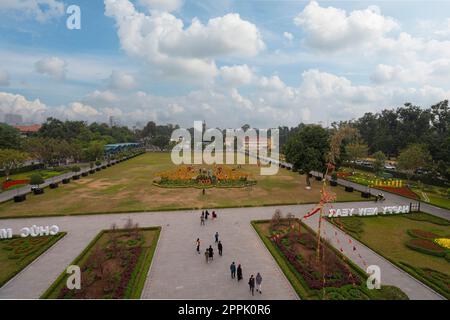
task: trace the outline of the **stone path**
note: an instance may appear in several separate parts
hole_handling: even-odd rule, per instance
[[[149,299],[297,299],[297,296],[282,272],[251,226],[249,221],[261,219],[269,219],[277,207],[285,213],[291,212],[301,218],[313,205],[248,208],[234,208],[218,210],[219,218],[215,221],[208,220],[206,227],[200,226],[199,211],[185,211],[121,214],[110,214],[83,216],[31,218],[21,219],[0,219],[0,228],[10,227],[17,231],[24,226],[58,224],[62,231],[69,232],[65,237],[0,289],[0,298],[38,298],[76,257],[100,230],[109,228],[113,222],[122,227],[130,217],[141,226],[162,226],[161,236],[142,296]],[[358,244],[358,251],[367,263],[379,265],[382,270],[382,283],[398,286],[413,299],[443,299],[439,295],[361,244]],[[195,241],[198,236],[202,241],[202,251],[214,241],[213,235],[218,230],[224,246],[224,257],[217,257],[217,251],[213,263],[206,264],[204,256],[195,252]],[[261,272],[263,279],[263,295],[249,295],[247,281],[251,273],[255,274]],[[232,261],[243,264],[244,281],[239,284],[229,278],[229,266]],[[342,208],[373,207],[374,202],[335,203],[334,208]],[[361,262],[346,251],[345,253],[356,263],[362,266]],[[328,233],[334,232],[334,226],[324,224]],[[314,228],[314,218],[305,221]],[[387,201],[382,205],[392,205]],[[332,240],[333,245],[340,247]]]

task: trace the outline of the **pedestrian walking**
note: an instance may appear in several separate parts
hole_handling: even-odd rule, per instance
[[[207,209],[205,212],[205,220],[207,220],[209,215],[209,213]]]
[[[233,263],[230,265],[231,278],[234,279],[235,279],[236,275],[236,267],[235,262],[231,262]]]
[[[243,277],[242,272],[242,268],[240,264],[239,263],[237,270],[237,279],[238,281],[242,280]]]
[[[196,245],[197,245],[196,249],[198,254],[200,254],[200,240],[201,239],[197,238]]]
[[[211,245],[208,250],[209,250],[209,259],[212,260],[213,260],[214,252],[213,248],[212,247]]]
[[[217,215],[215,211],[212,211],[212,218],[213,220],[217,218]]]
[[[262,293],[261,289],[262,283],[262,277],[260,273],[258,271],[256,278],[256,287],[257,293],[258,291],[261,295]]]
[[[219,234],[217,231],[215,234],[215,243],[218,243],[219,241]]]
[[[205,251],[205,255],[204,253],[206,262],[207,264],[209,261],[209,252],[208,247]]]
[[[255,281],[255,279],[253,275],[252,274],[250,278],[249,279],[249,283],[248,281],[250,291],[252,294],[253,295],[254,295]]]
[[[220,256],[222,256],[223,245],[222,244],[220,240],[218,243],[218,251]]]
[[[205,224],[205,219],[203,215],[201,217],[201,226],[204,226]]]

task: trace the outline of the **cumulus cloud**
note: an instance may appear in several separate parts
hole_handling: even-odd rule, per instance
[[[293,41],[294,37],[292,33],[288,32],[284,32],[283,35],[283,36],[290,44]]]
[[[64,79],[66,75],[66,71],[67,63],[63,60],[57,57],[48,57],[40,60],[35,63],[35,68],[36,72],[43,74],[49,75],[55,79],[60,80]]]
[[[44,114],[48,109],[48,107],[38,99],[32,101],[28,100],[23,96],[18,94],[13,94],[4,92],[0,92],[0,115],[4,116],[4,115],[9,113],[22,115],[23,119],[26,121],[40,121],[44,120]]]
[[[321,50],[337,50],[369,43],[378,40],[391,31],[399,27],[398,23],[392,18],[381,15],[379,8],[375,6],[371,6],[364,10],[356,10],[347,14],[345,10],[332,7],[322,7],[315,1],[311,1],[294,19],[294,23],[305,31],[307,44],[314,48]]]
[[[10,85],[10,76],[8,72],[4,70],[0,69],[0,86],[4,86],[5,87]]]
[[[182,7],[184,1],[180,0],[139,0],[139,4],[149,9],[150,10],[157,10],[170,12],[178,9]]]
[[[121,90],[129,90],[135,87],[136,86],[136,82],[133,76],[125,72],[113,70],[109,79],[109,85],[112,89]]]
[[[118,29],[118,34],[122,48],[128,55],[144,60],[156,68],[165,76],[180,77],[184,76],[206,79],[212,79],[219,73],[214,58],[228,56],[254,56],[265,48],[260,32],[255,25],[240,18],[239,14],[230,13],[224,16],[211,19],[205,24],[194,18],[190,26],[185,27],[183,21],[166,12],[152,12],[148,15],[137,11],[132,3],[127,0],[105,0],[105,15],[114,18]]]
[[[220,74],[224,82],[229,85],[234,87],[249,84],[251,83],[254,77],[253,72],[249,66],[245,64],[246,65],[225,66],[220,68]]]
[[[0,3],[0,11],[9,12],[19,13],[23,13],[28,16],[32,17],[40,22],[44,22],[50,19],[60,17],[64,15],[64,5],[62,1],[54,0],[2,0]]]

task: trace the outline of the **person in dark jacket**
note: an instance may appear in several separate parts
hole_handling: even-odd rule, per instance
[[[231,277],[233,280],[236,276],[236,267],[235,262],[231,262],[233,263],[230,266]]]
[[[237,270],[237,279],[238,281],[242,280],[243,277],[242,272],[242,268],[240,264],[239,263]]]
[[[196,245],[197,246],[196,249],[199,255],[200,253],[200,240],[201,239],[197,238]]]
[[[218,243],[218,247],[219,255],[222,256],[223,248],[223,246],[220,240]]]
[[[219,234],[217,231],[215,234],[215,242],[218,243],[219,241]]]
[[[250,291],[252,294],[253,295],[254,295],[255,281],[255,279],[253,275],[252,274],[250,278],[249,279],[249,283],[248,281]]]
[[[209,259],[212,260],[213,260],[214,251],[213,250],[212,246],[210,246],[208,250],[209,252]]]
[[[262,294],[261,288],[262,284],[262,277],[260,273],[258,272],[255,281],[256,279],[256,288],[257,292],[260,292],[258,293]]]

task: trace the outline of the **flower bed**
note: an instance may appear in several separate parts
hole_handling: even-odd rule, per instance
[[[221,165],[214,165],[210,168],[206,168],[198,166],[179,166],[174,170],[162,172],[157,175],[159,179],[153,181],[155,185],[163,187],[195,187],[199,188],[220,187],[244,187],[256,184],[256,181],[250,179],[250,175],[235,168]]]
[[[449,249],[450,251],[450,238],[438,238],[434,239],[434,242],[440,246],[446,249]]]
[[[420,199],[419,196],[410,189],[407,187],[405,186],[400,188],[392,187],[377,187],[377,188],[393,193],[410,198],[416,199]]]
[[[7,181],[4,181],[2,184],[2,190],[7,190],[12,187],[14,186],[23,185],[29,184],[30,180],[11,180]]]
[[[440,257],[444,257],[446,252],[445,249],[435,243],[431,240],[416,238],[415,238],[406,242],[406,246],[411,249],[427,254],[436,256]]]
[[[432,239],[431,240],[436,238],[439,237],[439,236],[431,232],[418,229],[411,229],[407,231],[409,235],[410,235],[415,238],[430,239]]]
[[[67,275],[64,271],[51,287],[44,293],[43,298],[71,299],[118,299],[139,298],[144,285],[161,228],[139,228],[135,225],[126,229],[117,229],[102,231],[73,263],[81,267],[81,289],[70,290],[66,287]]]

